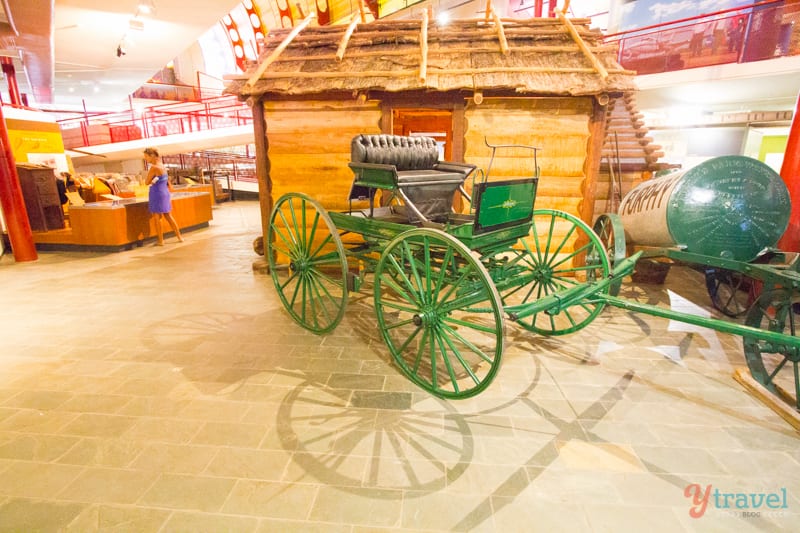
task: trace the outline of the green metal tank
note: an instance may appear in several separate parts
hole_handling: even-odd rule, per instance
[[[640,245],[664,247],[680,247],[687,252],[748,262],[756,258],[765,248],[774,247],[787,228],[791,208],[788,191],[780,176],[769,167],[757,160],[743,156],[723,156],[708,160],[692,168],[644,182],[629,192],[621,202],[619,213],[629,242]]]

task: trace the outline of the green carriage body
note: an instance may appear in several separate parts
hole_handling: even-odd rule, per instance
[[[471,164],[440,162],[429,157],[427,163],[374,161],[355,158],[350,164],[354,178],[349,197],[350,208],[342,212],[327,212],[314,199],[293,192],[278,199],[271,215],[267,252],[274,281],[285,307],[298,323],[317,334],[331,332],[342,319],[349,291],[358,290],[372,273],[375,311],[379,329],[398,367],[411,381],[440,398],[466,398],[484,391],[500,368],[506,318],[531,332],[547,335],[569,334],[588,325],[606,305],[694,324],[742,336],[752,377],[777,394],[776,375],[790,361],[794,372],[796,399],[800,392],[800,337],[796,336],[795,311],[800,307],[798,261],[786,268],[713,257],[709,265],[752,275],[765,283],[766,290],[752,306],[744,324],[686,314],[616,297],[623,277],[630,274],[641,254],[660,254],[684,260],[702,260],[682,250],[640,251],[626,258],[623,225],[614,215],[602,215],[593,229],[574,216],[559,211],[534,209],[539,167],[533,177],[499,181],[486,180],[473,184],[473,197],[466,193],[464,182],[476,169]],[[458,213],[451,207],[458,192],[471,205],[468,213]],[[778,355],[777,368],[765,364],[767,358]],[[558,225],[567,225],[560,235]]]
[[[358,136],[353,142],[352,169],[354,176],[346,212],[327,212],[315,201],[301,194],[288,194],[277,201],[271,217],[268,247],[271,270],[282,301],[298,324],[317,333],[331,332],[341,320],[349,291],[357,290],[373,275],[374,302],[380,331],[398,366],[409,379],[439,397],[464,398],[480,393],[491,382],[500,365],[507,308],[513,310],[513,319],[530,331],[548,334],[569,333],[587,325],[604,305],[578,303],[550,313],[537,301],[574,284],[575,273],[593,281],[609,277],[608,261],[599,240],[583,222],[566,213],[534,209],[538,178],[538,164],[533,176],[493,181],[487,178],[473,183],[472,196],[465,189],[464,182],[476,169],[475,165],[439,161],[434,141],[394,136]],[[467,213],[456,212],[452,207],[459,194],[470,207]],[[555,227],[566,225],[563,236],[553,237]]]

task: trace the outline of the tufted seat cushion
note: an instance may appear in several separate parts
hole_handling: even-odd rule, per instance
[[[351,161],[355,163],[366,163],[394,165],[398,171],[403,171],[433,169],[439,158],[439,149],[434,139],[427,137],[412,137],[383,134],[361,134],[354,137],[351,142]]]

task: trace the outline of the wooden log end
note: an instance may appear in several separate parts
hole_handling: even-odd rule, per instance
[[[789,405],[783,400],[768,390],[762,385],[754,379],[746,369],[742,367],[737,367],[732,377],[743,386],[758,399],[782,418],[800,433],[800,413],[793,407]]]

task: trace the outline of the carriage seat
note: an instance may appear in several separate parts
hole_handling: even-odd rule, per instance
[[[372,198],[375,188],[401,192],[400,196],[411,203],[429,220],[443,220],[450,214],[454,193],[476,167],[472,165],[439,161],[439,149],[434,138],[376,134],[359,134],[351,140],[351,161],[349,165],[355,176],[349,199]],[[409,214],[410,222],[416,222],[415,217]]]

